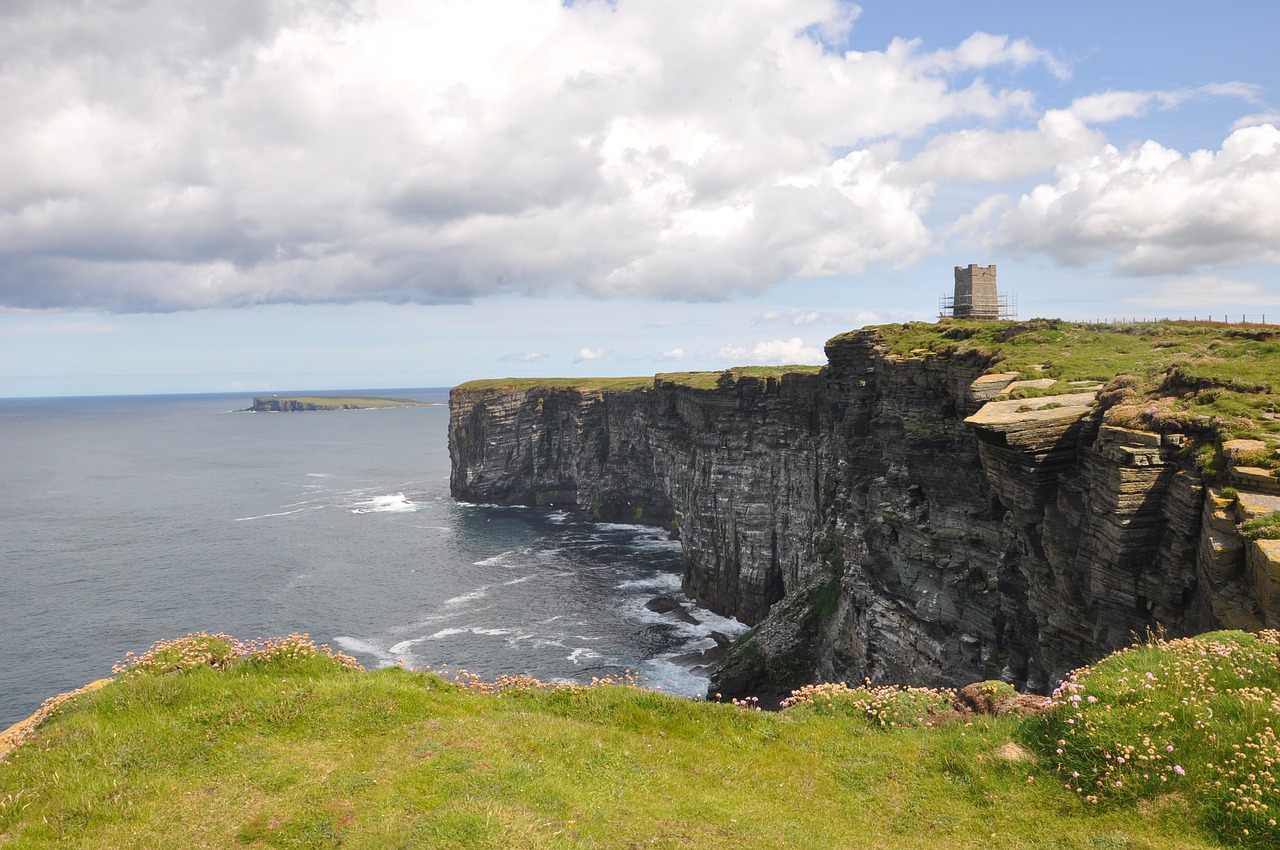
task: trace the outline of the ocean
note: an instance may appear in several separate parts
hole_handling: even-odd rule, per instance
[[[714,647],[713,630],[734,637],[744,626],[697,608],[680,593],[680,546],[658,530],[639,526],[572,522],[561,512],[456,503],[448,493],[447,405],[354,411],[246,413],[250,394],[0,400],[0,729],[29,715],[47,698],[104,676],[127,651],[142,653],[155,641],[204,630],[248,639],[304,632],[374,668],[397,663],[468,670],[487,679],[506,673],[528,673],[545,680],[580,680],[631,671],[652,687],[692,697],[704,693],[708,682],[679,658]],[[697,624],[649,611],[644,604],[659,594],[680,600]],[[444,403],[447,389],[341,391]]]

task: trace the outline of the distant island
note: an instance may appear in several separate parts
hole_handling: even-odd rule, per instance
[[[291,396],[271,396],[255,397],[251,406],[245,409],[250,412],[263,412],[370,409],[379,408],[430,406],[430,403],[407,399],[354,396],[314,396],[295,395]]]

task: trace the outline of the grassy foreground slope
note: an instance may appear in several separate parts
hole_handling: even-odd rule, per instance
[[[1237,754],[1239,779],[1251,786],[1245,805],[1280,807],[1280,794],[1264,760],[1275,758],[1279,635],[1220,634],[1189,643],[1152,644],[1077,675],[1044,716],[955,715],[937,728],[924,725],[950,695],[922,690],[817,688],[780,714],[683,699],[618,684],[551,688],[523,678],[492,684],[394,668],[362,673],[347,659],[318,650],[300,636],[248,647],[224,636],[196,636],[163,645],[121,667],[111,684],[66,701],[0,765],[0,847],[46,847],[547,847],[1208,848],[1224,841],[1275,847],[1276,831],[1256,816],[1245,825],[1224,806],[1242,796],[1208,792],[1219,775],[1203,765]],[[1132,792],[1076,791],[1085,775],[1146,734],[1162,759],[1163,779],[1125,784]],[[1142,686],[1175,677],[1184,672],[1177,693]],[[1123,770],[1106,773],[1104,784],[1130,779]]]

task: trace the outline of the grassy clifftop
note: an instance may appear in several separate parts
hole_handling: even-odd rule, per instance
[[[516,392],[538,389],[568,389],[612,392],[650,389],[658,381],[699,389],[713,389],[725,382],[733,382],[743,378],[756,378],[762,380],[781,377],[787,374],[816,374],[822,367],[802,365],[744,366],[717,371],[659,373],[653,376],[636,377],[588,378],[507,378],[475,380],[461,384],[454,389],[462,392],[491,390],[505,392]]]
[[[1112,424],[1153,430],[1236,437],[1280,434],[1280,420],[1272,417],[1280,397],[1280,331],[1274,326],[1249,326],[1177,321],[1111,325],[1082,324],[1048,319],[1035,319],[1022,322],[949,321],[878,326],[895,355],[909,356],[928,354],[968,358],[983,363],[989,372],[1018,373],[1022,379],[1054,378],[1059,383],[1040,394],[1074,392],[1072,382],[1106,384],[1100,396]]]
[[[0,845],[17,848],[69,843],[82,847],[845,847],[1208,848],[1222,841],[1268,848],[1280,837],[1271,813],[1280,807],[1274,727],[1280,708],[1279,634],[1220,633],[1186,641],[1151,641],[1076,674],[1040,716],[961,714],[947,709],[950,693],[892,688],[811,688],[779,714],[676,698],[618,683],[553,688],[521,677],[494,683],[395,668],[363,673],[350,660],[319,650],[301,635],[248,646],[225,636],[196,636],[172,642],[119,667],[112,683],[64,702],[0,766]],[[985,691],[1000,706],[1000,685]]]

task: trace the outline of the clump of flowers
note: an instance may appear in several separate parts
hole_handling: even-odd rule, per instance
[[[1280,512],[1274,512],[1245,521],[1236,527],[1241,536],[1251,540],[1262,539],[1280,539]]]
[[[283,638],[255,639],[245,643],[227,634],[201,632],[189,634],[183,638],[159,641],[140,656],[128,651],[122,660],[113,665],[112,674],[118,676],[178,673],[205,667],[220,670],[242,663],[259,664],[318,657],[328,658],[345,669],[362,670],[362,666],[352,657],[332,650],[326,645],[315,645],[306,634],[293,633]]]
[[[1065,786],[1091,805],[1118,804],[1177,790],[1200,804],[1202,821],[1225,840],[1271,847],[1280,843],[1277,814],[1280,809],[1280,745],[1274,730],[1280,729],[1280,632],[1268,630],[1255,635],[1226,631],[1173,641],[1155,636],[1069,675],[1053,694],[1053,708],[1042,717],[1027,719],[1021,730],[1026,743],[1054,762]]]
[[[452,681],[473,693],[484,695],[501,695],[505,693],[525,693],[539,691],[554,691],[579,692],[601,687],[612,686],[643,688],[644,684],[637,675],[630,671],[602,677],[593,677],[589,684],[567,680],[544,681],[527,674],[504,674],[490,681],[466,669],[461,669],[451,674],[446,669],[437,670],[427,667],[424,671]]]
[[[950,710],[955,698],[955,690],[940,688],[907,687],[890,685],[874,686],[868,678],[861,687],[853,688],[843,683],[828,683],[806,686],[793,691],[790,697],[782,702],[781,707],[825,716],[842,716],[860,719],[875,728],[898,728],[924,725],[930,715]]]

